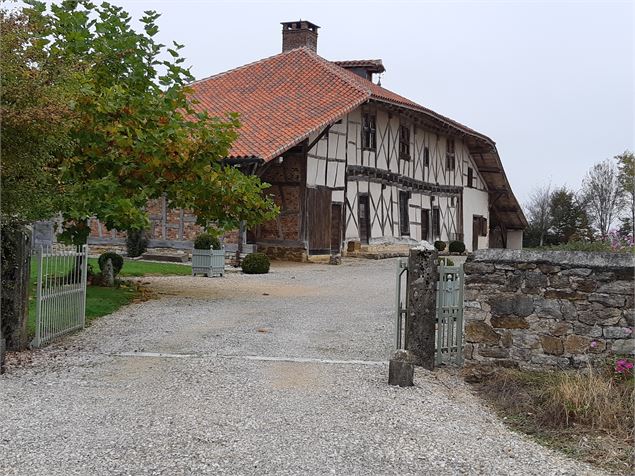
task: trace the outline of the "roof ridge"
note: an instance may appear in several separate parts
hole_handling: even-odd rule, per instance
[[[317,60],[332,73],[355,89],[365,94],[370,98],[372,95],[371,89],[361,84],[353,78],[348,75],[351,74],[355,74],[318,55],[318,54],[311,49],[304,47],[299,48],[310,55],[313,58]]]

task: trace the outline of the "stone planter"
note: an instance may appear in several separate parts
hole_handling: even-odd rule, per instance
[[[216,275],[223,276],[225,268],[225,251],[222,247],[220,250],[208,249],[210,250],[192,249],[192,275],[203,274],[209,277]]]

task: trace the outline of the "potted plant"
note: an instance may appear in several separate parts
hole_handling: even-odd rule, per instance
[[[194,242],[194,248],[192,252],[192,275],[203,274],[209,277],[216,275],[223,276],[225,269],[225,252],[217,237],[209,233],[204,233],[197,236]]]

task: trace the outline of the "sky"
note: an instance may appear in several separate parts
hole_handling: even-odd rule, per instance
[[[632,1],[372,1],[294,1],[110,0],[130,12],[136,20],[149,8],[160,13],[158,40],[169,45],[173,40],[186,45],[182,52],[197,80],[281,52],[281,22],[304,19],[319,25],[318,54],[329,60],[382,58],[386,69],[381,79],[383,86],[491,137],[496,142],[507,176],[519,201],[524,204],[533,187],[550,183],[578,189],[585,173],[594,163],[634,148],[634,5]]]

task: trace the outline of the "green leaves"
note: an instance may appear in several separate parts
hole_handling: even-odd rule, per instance
[[[258,178],[244,175],[237,168],[221,166],[221,159],[226,157],[239,127],[238,118],[234,115],[219,119],[194,110],[187,85],[193,79],[180,54],[183,45],[173,42],[173,48],[167,48],[153,40],[159,30],[156,24],[159,14],[150,10],[142,17],[143,31],[131,28],[129,15],[119,7],[104,3],[98,6],[84,0],[54,3],[47,12],[41,3],[32,2],[28,11],[29,20],[43,26],[38,38],[51,38],[50,44],[38,43],[43,71],[55,60],[69,66],[73,71],[72,94],[66,104],[72,104],[73,122],[67,127],[72,146],[63,153],[56,153],[57,166],[49,172],[60,186],[68,203],[62,208],[66,220],[64,237],[75,242],[86,239],[88,218],[95,216],[109,228],[123,230],[144,228],[149,221],[144,206],[149,200],[166,196],[171,207],[182,207],[193,211],[204,226],[214,222],[223,227],[237,227],[242,220],[252,225],[275,217],[278,211],[274,203],[262,193],[266,186]]]

